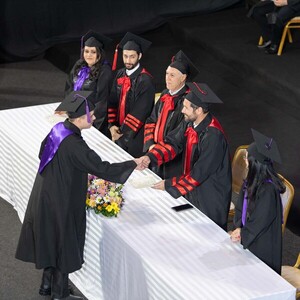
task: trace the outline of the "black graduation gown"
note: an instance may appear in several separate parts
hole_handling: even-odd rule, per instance
[[[104,63],[101,67],[100,71],[97,78],[92,80],[91,78],[86,79],[82,86],[81,91],[91,91],[93,92],[91,100],[95,106],[95,112],[94,112],[96,119],[93,123],[93,126],[102,132],[106,136],[110,137],[107,120],[108,118],[108,100],[111,88],[112,82],[112,74],[111,67],[108,63]],[[65,89],[65,96],[71,93],[74,89],[74,85],[78,78],[78,74],[75,74],[75,68],[77,67],[79,60],[75,64],[67,78]]]
[[[241,190],[235,210],[234,225],[241,228],[241,242],[244,248],[249,250],[279,274],[281,274],[282,250],[282,204],[280,195],[273,183],[265,182],[259,188],[257,192],[257,196],[253,204],[249,204],[247,211],[247,219],[246,224],[242,227],[242,214],[244,194],[243,189]]]
[[[129,76],[131,85],[126,97],[125,110],[125,119],[121,125],[119,122],[119,108],[121,93],[121,85],[118,84],[118,79],[127,76],[125,67],[119,70],[113,83],[112,89],[109,101],[109,114],[108,121],[110,126],[115,125],[119,127],[121,132],[123,135],[116,143],[122,148],[134,157],[139,157],[143,155],[143,150],[144,128],[146,120],[150,115],[152,111],[154,103],[155,90],[151,75],[144,69],[140,66],[134,73]]]
[[[163,137],[165,137],[168,133],[177,128],[179,124],[183,121],[184,117],[181,111],[183,101],[187,93],[188,88],[185,85],[175,96],[173,99],[174,103],[174,110],[170,111],[168,115],[164,129]],[[160,116],[164,104],[161,100],[162,97],[169,92],[167,89],[165,89],[156,103],[154,107],[150,117],[146,121],[144,137],[144,152],[148,151],[149,147],[155,143],[154,138],[154,134],[159,116]],[[182,153],[179,153],[173,160],[156,167],[153,167],[152,170],[162,178],[169,178],[180,175],[182,172]]]
[[[165,181],[165,190],[175,198],[184,196],[193,204],[223,229],[226,230],[227,226],[228,215],[231,198],[231,186],[232,182],[230,157],[228,144],[224,135],[219,129],[209,126],[212,120],[212,115],[209,113],[206,117],[195,129],[198,134],[198,144],[192,149],[191,170],[190,174],[175,178],[170,178]],[[159,160],[166,161],[170,160],[172,157],[185,150],[186,146],[186,140],[185,133],[188,123],[182,122],[179,127],[171,132],[165,139],[167,145],[159,145],[161,148],[155,147],[146,154],[150,157],[152,163],[157,164]]]
[[[87,173],[93,174],[101,178],[114,182],[124,183],[136,167],[136,163],[132,161],[111,164],[103,161],[94,151],[89,148],[81,136],[80,130],[74,125],[65,120],[65,126],[75,132],[63,140],[51,162],[47,165],[41,174],[37,174],[27,207],[16,253],[16,258],[28,262],[35,263],[36,268],[54,267],[65,273],[70,273],[81,268],[83,262],[83,250],[85,241],[86,215],[85,205],[87,189]],[[46,138],[41,147],[41,153],[44,148]]]

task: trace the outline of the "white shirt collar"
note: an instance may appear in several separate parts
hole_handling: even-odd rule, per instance
[[[181,89],[184,89],[182,88],[186,85],[185,84],[177,90],[173,92],[172,93],[169,89],[169,94],[172,96],[177,94]]]
[[[126,68],[126,75],[129,76],[132,74],[139,68],[140,64],[138,62],[138,65],[134,68],[130,70],[127,70]]]

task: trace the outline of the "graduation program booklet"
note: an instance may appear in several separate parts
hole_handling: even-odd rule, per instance
[[[151,174],[147,174],[149,175],[144,175],[140,176],[137,178],[129,179],[129,183],[135,188],[137,189],[142,188],[152,187],[154,184],[162,180],[158,178]]]

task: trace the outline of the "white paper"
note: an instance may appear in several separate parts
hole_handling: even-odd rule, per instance
[[[133,187],[137,189],[144,188],[152,187],[154,184],[160,181],[160,179],[158,179],[151,175],[147,175],[145,176],[141,176],[137,178],[130,179],[129,182]]]

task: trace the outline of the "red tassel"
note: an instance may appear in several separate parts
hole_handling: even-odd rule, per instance
[[[117,63],[118,53],[118,49],[119,43],[116,47],[115,51],[114,56],[112,67],[112,71],[116,70]]]

